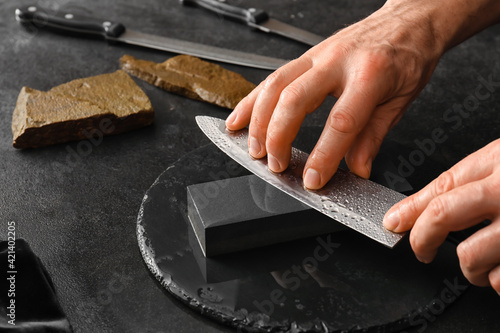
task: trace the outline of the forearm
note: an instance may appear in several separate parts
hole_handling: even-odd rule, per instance
[[[500,22],[500,0],[388,0],[383,7],[384,10],[389,10],[403,19],[421,23],[437,41],[440,48],[444,52],[484,29],[496,23]]]

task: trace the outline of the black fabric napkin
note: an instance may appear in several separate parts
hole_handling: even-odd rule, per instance
[[[53,333],[72,332],[71,326],[58,301],[53,283],[41,261],[32,251],[25,239],[18,239],[0,242],[0,267],[2,271],[0,286],[0,332],[30,333],[49,332]]]

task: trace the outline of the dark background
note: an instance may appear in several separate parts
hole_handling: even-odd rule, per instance
[[[104,41],[63,36],[43,31],[25,31],[14,19],[16,6],[33,3],[22,1],[1,1],[0,6],[0,239],[6,239],[8,221],[16,221],[17,236],[25,238],[42,260],[53,279],[62,305],[76,332],[230,332],[228,328],[207,320],[167,295],[151,276],[141,258],[136,239],[136,217],[144,194],[161,172],[185,154],[209,142],[197,128],[194,118],[198,113],[225,118],[229,112],[219,107],[173,95],[136,80],[150,98],[156,113],[153,126],[120,135],[106,138],[88,154],[75,154],[77,142],[33,150],[19,151],[12,148],[11,117],[19,91],[25,85],[42,91],[74,79],[112,72],[119,68],[118,59],[125,54],[161,63],[173,54],[123,45],[110,45]],[[500,96],[497,92],[481,103],[472,116],[461,119],[455,128],[443,120],[443,114],[455,104],[462,105],[481,83],[480,77],[500,82],[500,26],[495,26],[460,45],[444,56],[430,82],[403,119],[390,134],[386,142],[401,146],[401,153],[392,155],[393,164],[397,166],[399,157],[408,158],[408,153],[418,148],[414,140],[430,139],[433,129],[442,128],[448,137],[408,179],[414,191],[468,154],[499,137],[500,120],[499,113]],[[291,59],[306,51],[306,46],[278,37],[252,31],[246,27],[198,9],[181,7],[176,0],[84,1],[55,0],[34,2],[56,9],[121,21],[130,29],[265,55]],[[266,9],[273,17],[325,36],[366,16],[381,6],[385,1],[360,0],[350,1],[269,0],[235,1],[230,3]],[[492,332],[500,330],[500,325],[497,321],[500,299],[491,289],[473,287],[455,304],[427,328],[426,332]],[[318,135],[334,99],[328,99],[320,109],[306,119],[305,125],[317,128]],[[223,64],[257,84],[271,72]]]

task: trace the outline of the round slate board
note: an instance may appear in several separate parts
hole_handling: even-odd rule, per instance
[[[145,194],[138,217],[137,233],[140,250],[149,269],[165,289],[190,307],[215,320],[237,328],[239,332],[313,332],[362,331],[392,332],[423,327],[436,319],[468,286],[460,271],[454,245],[448,241],[442,246],[436,259],[429,265],[419,263],[415,258],[406,237],[393,251],[347,228],[330,234],[212,258],[204,257],[193,233],[187,215],[186,186],[211,181],[246,175],[246,171],[210,143],[188,154],[165,170]],[[220,189],[213,189],[213,195]]]

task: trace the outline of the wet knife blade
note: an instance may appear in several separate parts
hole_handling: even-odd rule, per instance
[[[250,171],[267,182],[303,203],[315,209],[337,221],[386,246],[392,248],[406,235],[390,232],[383,225],[383,218],[385,214],[393,205],[406,197],[406,196],[369,180],[364,179],[340,168],[330,181],[320,190],[308,190],[303,187],[302,175],[308,154],[293,147],[289,166],[284,172],[277,174],[270,172],[267,166],[267,159],[253,159],[248,152],[248,129],[233,132],[226,129],[224,120],[206,116],[197,116],[196,120],[199,127],[215,145],[237,162]]]
[[[253,28],[258,29],[267,33],[273,33],[301,42],[308,45],[313,46],[319,43],[326,38],[312,33],[277,20],[271,17],[262,9],[250,8],[246,9],[231,5],[215,0],[180,0],[181,4],[201,7],[236,21],[242,22]]]
[[[102,37],[109,41],[118,42],[151,48],[174,53],[190,55],[206,59],[255,68],[271,70],[275,70],[288,62],[288,60],[264,56],[211,46],[197,43],[159,36],[142,33],[127,29],[123,24],[116,22],[80,16],[72,13],[59,11],[54,14],[50,14],[42,8],[33,5],[16,9],[16,19],[23,24],[32,24],[37,28],[47,28],[58,31],[80,35]]]

